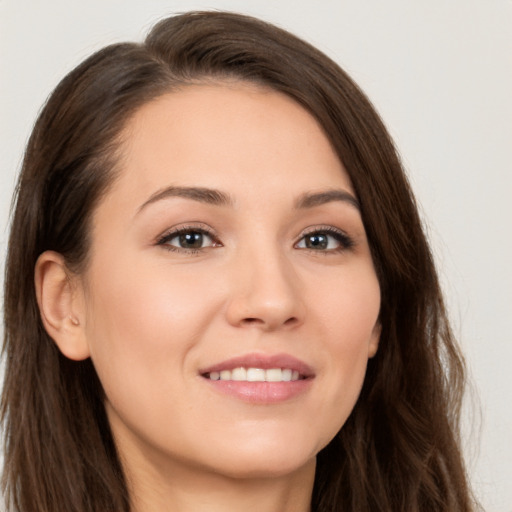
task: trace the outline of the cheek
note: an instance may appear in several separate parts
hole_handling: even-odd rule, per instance
[[[129,265],[120,263],[101,266],[91,275],[93,294],[90,298],[91,310],[88,315],[95,333],[110,338],[110,343],[115,347],[119,342],[125,350],[130,342],[144,350],[153,346],[162,348],[169,345],[182,331],[192,330],[200,324],[201,320],[198,313],[203,311],[206,316],[211,295],[202,293],[198,288],[198,281],[204,281],[204,277],[200,279],[182,270],[172,272],[166,265],[159,262],[152,265]],[[109,271],[102,271],[102,267]]]
[[[99,266],[91,272],[90,281],[95,294],[88,299],[87,333],[92,359],[108,397],[112,400],[121,399],[128,388],[146,399],[158,395],[159,389],[154,385],[164,381],[168,387],[172,374],[178,379],[187,367],[184,363],[193,350],[202,330],[210,323],[212,306],[216,299],[210,294],[200,293],[194,281],[185,271],[170,273],[167,268],[157,263],[149,267],[138,265],[134,267],[120,262],[116,265]],[[101,270],[108,267],[109,272]]]
[[[321,321],[324,342],[319,349],[323,351],[322,358],[326,363],[320,382],[324,399],[320,413],[321,417],[325,418],[324,424],[330,426],[324,441],[328,442],[339,430],[348,418],[359,396],[365,376],[368,358],[373,355],[374,348],[378,343],[380,328],[377,322],[380,308],[380,287],[373,272],[362,272],[361,273],[342,276],[337,282],[343,283],[335,289],[325,287],[321,296],[311,303],[316,305],[316,315]]]
[[[317,287],[310,292],[316,294],[316,298],[310,302],[310,306],[315,309],[315,316],[320,319],[325,330],[325,336],[328,341],[326,349],[336,354],[347,354],[348,360],[359,359],[367,359],[369,345],[373,343],[379,332],[378,319],[380,308],[380,287],[372,266],[364,265],[354,271],[348,272],[340,271],[340,275],[336,279],[326,280],[323,288]],[[333,287],[332,282],[338,283]]]

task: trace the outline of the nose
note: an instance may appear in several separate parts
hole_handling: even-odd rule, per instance
[[[301,291],[300,281],[290,262],[276,251],[263,251],[246,257],[241,255],[237,258],[236,271],[232,274],[233,278],[231,289],[231,293],[226,312],[227,319],[230,324],[237,327],[252,327],[267,331],[293,328],[303,323],[306,309]]]

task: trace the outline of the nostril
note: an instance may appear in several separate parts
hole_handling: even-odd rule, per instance
[[[299,318],[293,316],[282,322],[274,322],[270,320],[265,320],[264,318],[250,317],[244,318],[242,321],[242,325],[251,326],[251,325],[258,326],[264,326],[269,329],[275,329],[280,326],[285,327],[292,327],[299,323]]]
[[[266,326],[271,329],[276,328],[280,325],[282,326],[291,327],[295,325],[299,322],[298,318],[294,316],[289,318],[283,322],[274,322],[266,320],[262,318],[254,317],[247,317],[242,320],[242,325],[249,326],[253,325],[256,326]]]
[[[245,318],[243,321],[243,323],[250,324],[254,324],[263,323],[263,320],[256,318]]]

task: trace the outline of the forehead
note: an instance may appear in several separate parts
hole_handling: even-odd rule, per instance
[[[256,189],[268,194],[301,193],[305,189],[321,189],[337,186],[352,191],[352,186],[344,168],[316,119],[292,99],[281,93],[256,85],[244,83],[224,83],[212,85],[191,85],[162,96],[140,108],[128,123],[122,137],[120,171],[120,182],[115,188],[122,187],[128,194],[141,196],[153,193],[160,187],[169,185],[188,186],[197,185],[225,190],[237,196],[242,196]]]

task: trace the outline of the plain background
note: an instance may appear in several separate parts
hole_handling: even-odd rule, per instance
[[[256,15],[288,29],[313,43],[343,66],[368,94],[394,137],[415,189],[437,260],[452,319],[467,358],[475,390],[465,413],[465,445],[472,481],[487,512],[512,512],[512,443],[511,378],[512,256],[512,0],[334,0],[330,1],[266,0],[169,1],[159,0],[0,0],[0,264],[3,269],[8,229],[9,205],[27,138],[41,104],[65,73],[96,49],[120,40],[141,40],[153,22],[167,15],[192,9],[225,9]]]

